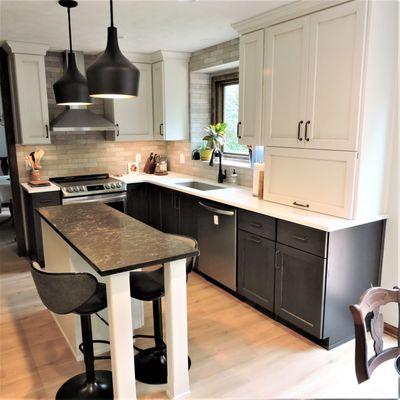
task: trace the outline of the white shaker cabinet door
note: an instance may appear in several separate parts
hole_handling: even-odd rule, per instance
[[[21,54],[13,54],[14,75],[13,90],[16,114],[16,123],[19,136],[19,142],[22,144],[45,144],[50,143],[49,128],[49,118],[44,57],[43,55]]]
[[[153,117],[152,94],[152,77],[151,64],[135,63],[140,72],[139,89],[138,96],[130,99],[117,99],[105,101],[105,108],[106,116],[114,122],[119,128],[117,133],[113,135],[114,140],[121,141],[149,140],[153,139]]]
[[[307,136],[305,140],[306,147],[336,150],[357,150],[357,142],[359,133],[360,107],[362,84],[363,60],[367,2],[351,2],[310,15],[310,58],[309,69],[306,120],[307,126]]]
[[[295,207],[305,210],[351,219],[353,215],[353,210],[357,156],[357,152],[281,148],[267,147],[266,152],[265,179],[264,199],[270,201]]]
[[[164,87],[165,84],[164,79],[164,62],[160,61],[152,65],[153,92],[153,121],[154,138],[157,140],[165,140],[164,111],[164,100],[165,102]]]
[[[262,104],[263,65],[264,41],[264,30],[259,30],[240,36],[240,43],[239,94],[239,123],[237,128],[237,132],[239,143],[249,145],[263,145],[263,139],[261,134]]]
[[[265,77],[264,100],[264,119],[263,124],[266,137],[265,143],[269,146],[296,147],[304,147],[304,122],[306,107],[307,71],[309,47],[309,17],[303,17],[271,27],[266,30],[265,51]]]

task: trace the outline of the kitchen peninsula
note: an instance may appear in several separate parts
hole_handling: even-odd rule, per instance
[[[101,203],[87,203],[39,208],[38,212],[42,219],[43,244],[47,272],[71,272],[86,271],[89,265],[92,274],[106,282],[114,394],[114,398],[136,399],[132,325],[130,283],[129,277],[130,271],[155,265],[164,264],[166,311],[166,335],[168,350],[168,394],[175,398],[189,394],[189,380],[187,368],[187,360],[188,354],[187,339],[186,280],[186,258],[196,256],[198,252],[185,243],[161,232]]]

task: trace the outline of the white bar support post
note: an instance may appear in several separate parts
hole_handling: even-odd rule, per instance
[[[132,327],[131,302],[129,272],[125,272],[109,276],[106,283],[109,321],[110,343],[114,397],[115,400],[136,400],[136,389],[134,363],[134,355],[132,333]]]
[[[168,381],[167,393],[170,398],[177,399],[184,399],[190,394],[188,364],[188,338],[187,315],[186,280],[186,260],[184,259],[164,264],[165,303],[166,305],[166,331],[167,353]]]

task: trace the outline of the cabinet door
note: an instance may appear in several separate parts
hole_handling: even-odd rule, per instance
[[[351,219],[353,215],[353,211],[357,157],[357,152],[297,149],[267,147],[266,152],[266,157],[264,195],[264,199],[282,204],[293,206],[299,208]]]
[[[267,145],[273,146],[304,147],[303,135],[304,121],[306,110],[305,104],[306,100],[307,76],[309,45],[309,17],[303,17],[274,26],[266,30],[265,67],[266,74],[265,78],[264,101],[264,118],[263,122]]]
[[[21,144],[50,144],[49,127],[49,119],[44,56],[40,55],[22,54],[13,54],[14,68],[14,76],[15,80],[14,85],[14,101],[16,104],[17,116],[16,120]]]
[[[305,141],[306,147],[337,150],[357,150],[357,142],[359,130],[361,86],[365,32],[367,2],[352,2],[310,15],[310,56],[306,118],[309,123],[307,129],[308,134]]]
[[[238,139],[241,144],[252,145],[263,145],[261,131],[262,97],[263,69],[264,35],[264,29],[240,36],[240,43],[239,94],[239,114]]]
[[[160,190],[157,186],[150,185],[148,188],[148,224],[156,229],[161,230],[162,228],[162,221],[161,198],[161,194]]]
[[[164,121],[164,65],[163,60],[152,65],[153,92],[153,122],[154,138],[157,140],[165,140],[164,134],[165,130]]]
[[[197,240],[198,237],[197,226],[198,202],[196,197],[179,194],[179,234],[185,235],[193,238]]]
[[[148,208],[148,198],[147,185],[139,183],[137,184],[129,184],[127,191],[127,214],[132,217],[147,224],[148,222],[149,209]]]
[[[165,189],[161,191],[161,198],[162,220],[162,228],[163,232],[168,233],[175,234],[179,234],[179,199],[175,192],[170,190]]]
[[[152,79],[151,64],[134,63],[140,72],[140,79],[138,96],[132,99],[118,99],[112,100],[110,99],[105,101],[105,113],[107,117],[119,126],[118,134],[112,133],[114,140],[122,141],[149,140],[153,139],[153,119],[152,96]]]
[[[278,316],[318,338],[322,338],[324,303],[325,281],[326,259],[283,245],[277,243],[275,286],[275,312]]]
[[[240,230],[238,232],[238,291],[241,295],[272,312],[273,312],[274,292],[274,273],[275,251],[275,242],[247,232]]]

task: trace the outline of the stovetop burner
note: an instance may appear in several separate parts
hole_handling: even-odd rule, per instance
[[[110,177],[108,173],[101,174],[81,175],[50,178],[49,180],[61,188],[63,197],[85,196],[89,195],[109,193],[126,191],[126,184],[114,178]]]

